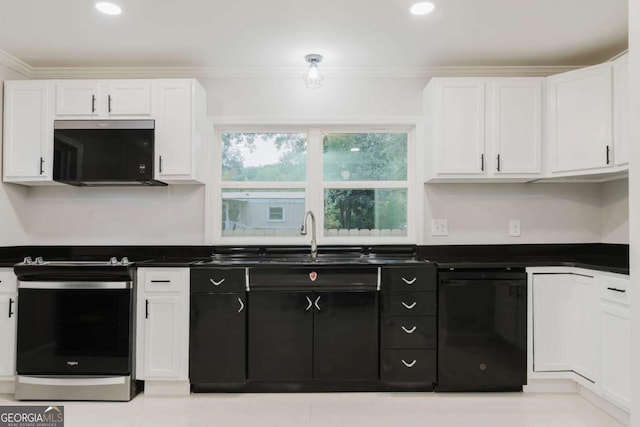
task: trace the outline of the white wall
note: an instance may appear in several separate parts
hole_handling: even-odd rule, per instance
[[[601,218],[602,230],[602,243],[616,243],[629,244],[629,183],[628,179],[622,179],[620,180],[612,181],[601,185],[602,214]]]
[[[26,211],[27,189],[23,186],[1,183],[0,181],[0,246],[5,246],[22,245],[26,243],[27,239],[25,232],[25,225],[20,213]],[[11,80],[24,79],[24,76],[4,65],[0,64],[0,99],[3,99],[3,84],[4,80]],[[0,120],[0,142],[2,137],[2,123]],[[2,103],[0,103],[0,117],[2,117]],[[3,154],[0,151],[0,160]]]

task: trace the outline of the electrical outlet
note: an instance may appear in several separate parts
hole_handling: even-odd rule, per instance
[[[431,223],[431,228],[432,236],[447,236],[448,234],[448,220],[446,219],[433,219]]]
[[[513,237],[520,237],[521,235],[521,227],[520,220],[510,220],[509,227],[509,235]]]

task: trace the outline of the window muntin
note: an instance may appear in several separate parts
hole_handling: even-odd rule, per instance
[[[229,181],[272,182],[277,181],[306,181],[307,135],[303,133],[222,133],[222,181]]]
[[[323,150],[323,181],[407,181],[407,133],[328,133],[323,136],[322,146]]]

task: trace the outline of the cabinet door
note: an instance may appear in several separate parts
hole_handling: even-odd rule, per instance
[[[109,81],[107,85],[107,108],[110,116],[145,116],[151,114],[151,85],[150,81],[140,80],[120,80],[116,81]]]
[[[3,174],[5,182],[40,182],[52,180],[53,119],[51,113],[53,99],[51,86],[48,82],[40,81],[5,81],[4,86],[4,161]]]
[[[17,307],[15,295],[0,295],[0,340],[3,344],[0,348],[0,376],[11,376],[15,375],[16,335],[16,313]]]
[[[374,380],[378,378],[378,294],[374,292],[318,292],[313,294],[314,302],[314,317],[313,332],[314,338],[313,367],[313,376],[317,379],[334,379],[338,380],[359,379],[369,379]]]
[[[202,294],[192,294],[190,312],[190,339],[189,376],[191,383],[231,383],[244,382],[246,378],[246,298],[244,293],[232,293],[228,294],[216,293]]]
[[[541,174],[542,94],[542,79],[534,78],[495,79],[490,85],[491,91],[488,113],[489,137],[493,144],[495,157],[492,161],[492,170],[494,174]]]
[[[574,275],[572,295],[569,306],[570,313],[569,322],[569,358],[574,372],[595,383],[598,381],[599,351],[599,335],[597,309],[597,282],[591,277]]]
[[[75,81],[60,82],[56,84],[56,116],[100,116],[102,113],[102,108],[100,96],[100,82],[97,80],[79,80]]]
[[[625,165],[629,163],[629,156],[628,151],[630,136],[630,113],[629,68],[628,55],[627,55],[615,61],[613,65],[614,110],[614,149],[613,158],[616,166]]]
[[[144,335],[144,359],[145,379],[187,379],[187,355],[188,347],[185,336],[187,332],[184,320],[186,316],[183,309],[182,299],[180,296],[146,295],[146,314]]]
[[[630,379],[631,365],[631,341],[630,314],[628,308],[615,304],[604,302],[601,305],[601,346],[602,350],[601,371],[601,389],[603,395],[626,410],[630,408],[631,383]]]
[[[484,151],[485,147],[485,79],[469,78],[458,79],[440,79],[436,81],[433,93],[434,99],[432,123],[436,148],[436,169],[438,174],[459,174],[484,175],[485,165]]]
[[[569,324],[569,303],[572,293],[572,274],[534,274],[532,287],[533,303],[534,371],[538,372],[551,371],[571,371],[568,345],[570,337]]]
[[[557,172],[592,169],[606,167],[611,164],[612,134],[612,66],[607,63],[553,76],[548,78],[549,136],[552,157],[551,172]]]
[[[251,292],[249,296],[248,377],[252,380],[302,380],[311,379],[313,374],[313,315],[312,292]]]

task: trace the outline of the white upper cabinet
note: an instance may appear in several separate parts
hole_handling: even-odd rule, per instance
[[[552,76],[547,79],[548,113],[548,144],[550,149],[549,168],[551,173],[595,170],[612,166],[613,144],[612,63],[606,63]]]
[[[614,140],[613,144],[614,148],[613,155],[613,159],[615,166],[619,166],[628,165],[629,159],[628,148],[630,144],[630,115],[629,66],[628,55],[625,55],[613,62],[613,75],[614,125],[613,132]]]
[[[428,146],[428,182],[460,181],[490,178],[494,180],[525,180],[537,177],[541,173],[542,95],[543,79],[535,78],[433,78],[425,90],[425,118]]]
[[[542,170],[541,161],[542,131],[542,104],[543,80],[536,78],[506,78],[493,80],[489,83],[489,87],[488,138],[493,148],[494,155],[492,173],[502,175],[540,174]]]
[[[4,81],[4,120],[3,143],[3,181],[31,185],[38,185],[52,180],[53,122],[53,100],[52,85],[45,81],[23,81]]]
[[[154,82],[154,114],[157,118],[155,135],[156,153],[156,179],[169,183],[204,183],[204,171],[202,165],[204,158],[204,142],[206,131],[206,97],[204,89],[196,80],[158,80]]]
[[[76,117],[93,119],[106,118],[113,116],[149,116],[151,112],[151,82],[147,80],[72,80],[70,81],[60,81],[56,83],[56,118],[67,119]]]

